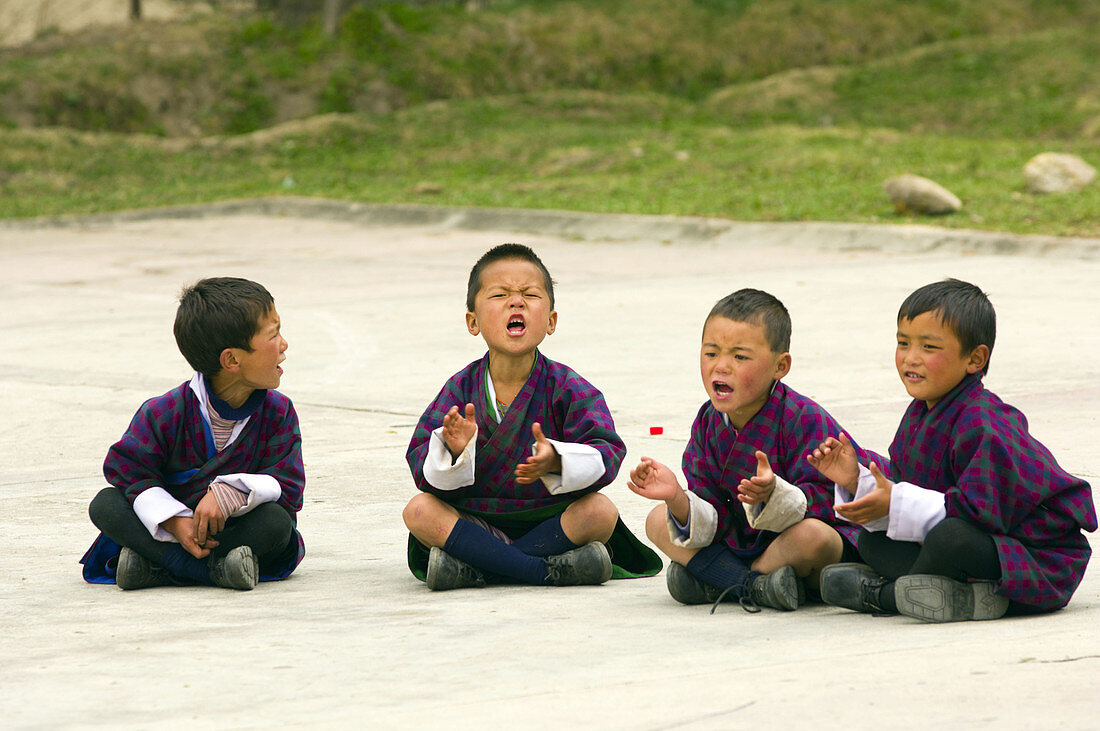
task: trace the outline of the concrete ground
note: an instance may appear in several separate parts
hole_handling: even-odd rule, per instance
[[[493,244],[517,240],[534,246],[557,279],[559,325],[543,352],[572,366],[604,391],[629,450],[627,469],[647,454],[677,467],[693,416],[704,398],[696,352],[703,318],[714,300],[744,285],[767,289],[785,302],[794,320],[792,386],[822,402],[866,446],[884,452],[907,401],[892,362],[895,309],[912,288],[950,275],[976,282],[989,292],[1001,322],[987,385],[1028,414],[1033,431],[1071,472],[1100,483],[1097,407],[1100,402],[1100,241],[1023,238],[912,226],[775,225],[577,214],[360,206],[290,199],[47,222],[0,224],[0,489],[3,496],[0,573],[0,724],[4,728],[228,728],[315,727],[442,728],[1095,728],[1100,707],[1100,578],[1092,570],[1067,609],[1048,616],[946,625],[873,617],[818,605],[790,614],[679,606],[668,596],[662,576],[574,589],[496,588],[432,594],[406,570],[401,509],[414,492],[403,457],[414,423],[446,377],[484,351],[463,325],[465,280],[474,259]],[[140,403],[190,376],[170,334],[176,295],[183,284],[209,275],[240,275],[264,282],[274,295],[290,345],[281,389],[294,400],[301,418],[308,483],[300,524],[308,547],[305,561],[289,580],[242,593],[206,588],[127,591],[82,582],[77,561],[95,536],[85,506],[103,483],[101,461]],[[626,490],[626,467],[607,493],[639,536],[650,504]]]

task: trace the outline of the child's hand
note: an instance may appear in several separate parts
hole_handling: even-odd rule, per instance
[[[175,516],[162,522],[161,526],[175,537],[183,548],[197,558],[202,559],[208,557],[212,549],[219,545],[218,541],[208,537],[204,546],[200,546],[194,539],[194,519],[186,516]]]
[[[873,461],[868,467],[876,481],[876,487],[873,491],[861,498],[852,502],[834,505],[836,512],[850,522],[862,525],[883,517],[889,514],[892,484],[882,473]]]
[[[673,473],[664,465],[648,457],[642,457],[641,462],[630,473],[630,478],[627,484],[628,488],[637,494],[648,499],[670,502],[684,494]]]
[[[842,432],[838,439],[830,436],[807,456],[807,461],[826,477],[834,482],[852,494],[856,492],[859,470],[858,458],[854,448],[848,436]]]
[[[776,478],[765,453],[758,450],[754,453],[757,459],[757,468],[756,475],[749,479],[742,479],[738,488],[738,500],[745,504],[750,505],[767,502],[776,486]]]
[[[453,460],[457,460],[477,432],[475,406],[469,402],[465,407],[465,415],[461,414],[457,405],[451,407],[444,418],[442,436],[451,454]]]
[[[545,437],[538,422],[532,424],[532,433],[535,439],[534,454],[518,466],[515,471],[516,481],[521,484],[530,484],[539,479],[544,475],[552,472],[561,473],[561,458],[552,445]]]
[[[192,521],[194,542],[201,547],[206,545],[209,539],[224,529],[226,519],[212,491],[208,490],[194,510],[194,517]]]

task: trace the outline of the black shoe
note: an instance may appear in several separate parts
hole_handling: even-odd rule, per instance
[[[432,547],[430,551],[427,571],[426,582],[429,588],[434,591],[440,591],[472,587],[485,587],[485,580],[483,572],[464,562],[455,558],[438,547]]]
[[[118,558],[115,577],[117,586],[124,590],[133,590],[152,587],[173,585],[174,581],[167,570],[150,562],[129,547],[123,547]]]
[[[609,552],[603,543],[594,541],[586,545],[559,555],[551,556],[545,559],[550,582],[554,586],[580,585],[599,585],[610,579],[613,569]]]
[[[758,575],[753,581],[750,592],[750,598],[757,606],[765,606],[785,611],[792,611],[798,608],[799,604],[804,602],[804,588],[801,581],[791,566],[786,565],[770,573]]]
[[[827,604],[867,613],[889,613],[880,606],[878,593],[882,586],[887,583],[887,579],[878,574],[869,566],[859,563],[839,563],[826,566],[821,573],[821,599]]]
[[[211,583],[219,587],[245,591],[253,589],[256,585],[258,580],[258,562],[250,546],[238,546],[227,553],[222,559],[212,559],[208,562]]]
[[[680,564],[675,562],[670,562],[666,574],[666,585],[670,595],[679,602],[688,605],[706,604],[715,602],[721,593],[719,589],[699,580]]]
[[[943,576],[914,574],[900,577],[895,583],[895,598],[899,613],[929,622],[942,622],[999,619],[1007,611],[1009,600],[993,593],[994,584],[988,581],[970,582],[959,582]]]

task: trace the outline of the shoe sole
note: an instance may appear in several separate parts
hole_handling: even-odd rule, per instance
[[[242,559],[233,561],[232,570],[226,570],[224,574],[225,583],[221,587],[244,591],[252,590],[258,582],[258,563],[250,549],[246,552],[235,549],[229,553],[238,552],[238,555],[244,555]],[[224,560],[228,563],[230,559],[228,555]]]
[[[783,574],[782,580],[787,586],[776,592],[774,608],[784,611],[795,611],[800,604],[804,602],[804,594],[800,591],[801,581],[792,567],[788,565],[780,567],[773,573],[777,575]]]
[[[1008,599],[994,594],[992,582],[958,582],[945,577],[933,575],[907,575],[899,578],[895,584],[895,597],[898,609],[901,614],[929,622],[946,622],[975,620],[980,621],[1001,618],[1008,608]]]

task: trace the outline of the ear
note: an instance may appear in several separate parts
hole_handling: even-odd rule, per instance
[[[990,350],[987,345],[981,344],[973,349],[969,355],[966,370],[968,374],[973,374],[983,370],[988,363],[990,355]]]
[[[236,372],[240,369],[240,365],[233,348],[225,348],[220,355],[219,360],[222,370],[229,372]]]
[[[790,372],[792,361],[790,353],[784,353],[776,360],[775,371],[772,379],[777,381],[783,378]]]
[[[471,335],[477,336],[480,332],[480,328],[477,322],[475,313],[471,312],[467,312],[465,317],[467,328]]]
[[[552,310],[549,316],[547,329],[545,334],[549,335],[553,333],[556,329],[557,317],[557,312]]]

